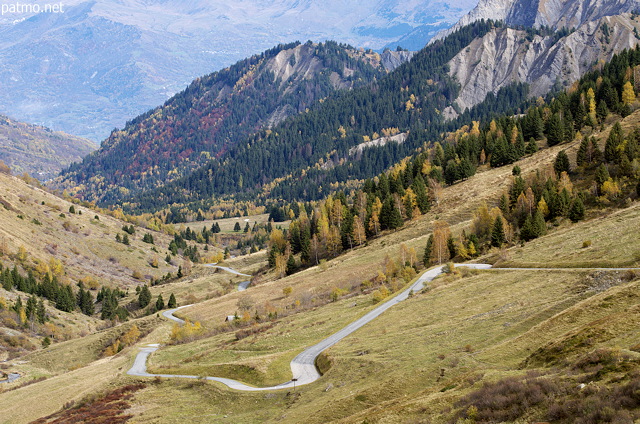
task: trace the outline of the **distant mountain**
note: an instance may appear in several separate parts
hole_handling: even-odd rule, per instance
[[[453,23],[476,4],[477,0],[413,0],[409,2],[397,0],[354,1],[286,0],[267,2],[256,0],[112,0],[96,1],[71,0],[63,2],[63,13],[42,13],[35,15],[4,15],[0,22],[0,113],[7,113],[19,119],[101,141],[115,127],[122,127],[127,120],[163,102],[197,77],[222,68],[279,43],[309,40],[320,41],[331,39],[357,46],[381,50],[385,45],[395,49],[400,39],[417,28],[434,28],[401,42],[405,47],[418,48],[424,45],[432,33]]]
[[[73,162],[78,161],[99,147],[89,140],[59,132],[55,132],[47,128],[18,122],[5,116],[0,115],[0,159],[11,168],[14,173],[21,174],[25,172],[40,180],[45,181],[58,175],[61,170]]]
[[[332,42],[316,43],[282,45],[217,72],[195,80],[189,87],[169,100],[165,104],[130,121],[123,130],[114,131],[96,152],[70,168],[55,184],[76,192],[76,187],[82,187],[81,194],[94,200],[107,201],[118,198],[123,194],[153,188],[181,177],[213,158],[218,158],[257,131],[274,127],[288,117],[305,111],[321,100],[339,91],[359,87],[381,78],[390,70],[409,60],[413,54],[405,51],[386,51],[382,54],[365,52]]]

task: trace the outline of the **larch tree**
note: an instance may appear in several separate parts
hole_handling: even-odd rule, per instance
[[[450,258],[450,254],[448,246],[448,241],[451,235],[449,225],[444,221],[434,221],[433,234],[432,259],[435,263],[441,264],[445,262]]]
[[[636,98],[636,94],[635,94],[633,86],[630,81],[628,81],[624,84],[622,94],[622,100],[625,105],[629,106],[633,104],[635,102]]]

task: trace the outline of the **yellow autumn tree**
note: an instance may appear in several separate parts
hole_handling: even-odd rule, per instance
[[[622,96],[622,100],[625,105],[630,105],[634,103],[636,99],[636,95],[633,86],[630,81],[628,81],[624,84],[623,89]]]
[[[445,262],[449,259],[450,255],[447,243],[451,233],[448,224],[444,221],[435,221],[433,225],[433,242],[431,255],[432,257],[432,261],[436,263],[441,264]]]

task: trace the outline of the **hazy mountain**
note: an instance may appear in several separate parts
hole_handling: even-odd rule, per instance
[[[32,176],[41,180],[45,180],[55,177],[64,168],[73,162],[78,161],[98,147],[89,140],[59,132],[55,132],[47,128],[18,122],[5,116],[0,115],[0,159],[11,168],[14,173],[20,173],[27,172]]]
[[[124,0],[84,1],[72,0],[63,4],[63,13],[42,13],[34,16],[4,15],[0,30],[0,111],[20,119],[98,140],[104,138],[113,127],[123,127],[125,121],[163,102],[198,76],[214,71],[279,43],[296,41],[333,39],[360,47],[379,49],[389,45],[395,48],[398,41],[416,28],[435,28],[411,39],[405,46],[419,48],[435,30],[451,25],[475,4],[477,0],[453,1],[414,0],[402,2],[398,0],[356,1],[281,0],[273,2],[254,0],[156,0]]]

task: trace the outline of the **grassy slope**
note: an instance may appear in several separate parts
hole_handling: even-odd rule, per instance
[[[608,314],[599,314],[592,292],[584,289],[586,271],[525,272],[493,271],[446,283],[429,293],[418,296],[387,314],[330,350],[334,365],[321,382],[300,389],[302,395],[286,413],[287,423],[307,419],[309,410],[315,411],[311,422],[322,422],[351,416],[363,410],[362,415],[345,421],[358,422],[367,416],[386,413],[371,407],[385,401],[402,406],[389,415],[404,415],[403,396],[418,397],[431,405],[432,399],[442,397],[445,404],[449,404],[450,393],[440,395],[440,390],[475,372],[503,375],[515,370],[531,351],[540,348],[548,333],[559,337]],[[303,348],[322,338],[342,321],[348,322],[372,307],[367,297],[341,301],[298,316],[289,317],[266,333],[236,342],[232,335],[221,335],[186,346],[167,348],[151,359],[154,366],[175,372],[212,373],[238,377],[257,384],[271,384],[287,378],[289,360]],[[509,184],[510,167],[482,172],[471,180],[446,189],[439,208],[400,231],[386,236],[330,262],[324,271],[317,267],[278,281],[267,283],[249,293],[258,304],[283,302],[282,287],[293,286],[292,298],[303,298],[306,293],[354,284],[374,275],[386,255],[396,255],[401,242],[421,250],[433,218],[447,219],[458,230],[467,225],[474,209],[484,200],[494,201]],[[627,248],[633,245],[631,228],[637,228],[639,206],[635,205],[628,209],[576,225],[566,225],[549,236],[510,250],[504,256],[515,265],[526,265],[524,259],[561,267],[572,261],[579,261],[587,265],[637,264],[638,257]],[[215,301],[205,302],[183,312],[187,316],[215,325],[237,309],[237,299],[248,294],[235,293]],[[234,394],[241,407],[228,409],[238,422],[265,422],[264,395]],[[519,162],[525,174],[532,169],[548,169],[559,150],[567,149],[570,155],[575,154],[577,142],[551,149]],[[139,396],[152,412],[158,392],[149,389]],[[281,395],[273,395],[270,419],[274,420],[283,413],[283,405],[276,401]],[[176,422],[185,417],[183,409],[171,409],[165,421]],[[204,387],[189,392],[213,396],[217,389]],[[582,249],[582,240],[593,239],[592,249]],[[163,389],[181,387],[179,382],[167,382]],[[560,312],[570,317],[566,323],[554,316]],[[440,368],[446,368],[445,377],[438,381]],[[320,332],[309,332],[310,321]],[[198,417],[196,406],[189,418]],[[633,306],[623,302],[623,311]],[[404,421],[397,416],[388,422]],[[586,309],[594,313],[577,313]]]
[[[284,392],[252,394],[232,392],[217,384],[174,380],[158,381],[135,395],[134,422],[210,422],[226,415],[234,422],[361,422],[366,418],[373,422],[404,422],[422,419],[427,414],[438,419],[440,412],[463,394],[480,385],[473,376],[484,376],[485,381],[516,373],[525,361],[542,363],[550,343],[564,343],[567,338],[591,328],[602,328],[596,343],[627,349],[635,335],[629,316],[638,305],[638,282],[623,283],[598,295],[586,271],[541,272],[491,271],[435,281],[430,291],[415,296],[328,350],[332,366],[319,382],[298,389],[296,394]],[[214,327],[237,309],[237,300],[251,295],[256,305],[290,303],[330,289],[359,283],[377,273],[386,255],[397,255],[401,242],[422,251],[433,219],[445,219],[458,231],[467,226],[474,209],[484,200],[495,201],[510,184],[510,167],[482,172],[470,180],[445,189],[440,206],[402,229],[327,263],[275,282],[258,283],[249,291],[209,300],[182,311],[182,315]],[[174,371],[200,373],[218,372],[266,385],[289,378],[288,361],[299,351],[372,308],[369,296],[358,296],[284,318],[268,331],[236,342],[230,333],[175,347],[165,347],[152,357],[151,365]],[[586,223],[568,226],[523,247],[512,248],[504,256],[519,264],[535,252],[543,262],[551,262],[559,239],[572,246],[556,259],[560,266],[565,260],[578,260],[590,250],[581,250],[581,241],[591,238],[600,260],[618,260],[616,246],[637,224],[637,206]],[[534,168],[549,169],[557,152],[564,148],[576,149],[575,142],[542,152],[519,162],[525,174]],[[97,380],[103,385],[128,383],[120,363],[91,364],[74,372],[84,372],[94,366],[110,367],[111,377]],[[171,326],[168,322],[149,335],[145,342],[165,341]],[[229,264],[242,270],[255,269],[260,263],[240,257]],[[78,397],[74,394],[55,392],[56,406]],[[29,419],[55,411],[51,403],[30,414]],[[38,394],[40,383],[9,393]],[[168,290],[186,290],[186,282],[163,286]],[[119,356],[131,363],[136,349],[129,349]],[[227,276],[201,274],[202,283]],[[282,288],[290,286],[294,289],[289,298],[283,298]],[[28,416],[8,414],[20,422]],[[636,259],[631,252],[626,263]],[[0,410],[7,401],[0,399]],[[56,378],[71,378],[66,373]],[[14,394],[9,402],[18,402]]]
[[[65,167],[74,162],[81,161],[83,157],[95,150],[98,146],[89,140],[59,132],[54,132],[46,128],[15,121],[5,116],[0,116],[0,159],[10,166],[14,172],[21,174],[25,172],[38,179],[45,180],[55,177]]]
[[[142,237],[147,230],[138,227],[129,247],[115,241],[117,233],[124,234],[122,230],[123,222],[80,206],[75,205],[76,212],[82,211],[82,215],[69,213],[70,203],[38,188],[28,185],[18,178],[0,174],[0,196],[13,210],[0,207],[0,240],[5,248],[5,253],[13,254],[23,245],[30,256],[30,261],[34,258],[48,263],[52,256],[63,262],[69,280],[78,280],[86,276],[92,276],[102,284],[116,284],[123,287],[137,282],[132,277],[133,271],[139,271],[143,275],[152,275],[158,277],[170,271],[175,273],[177,268],[169,266],[163,261],[170,237],[157,232],[153,232],[159,254],[152,251],[153,246],[142,242]],[[156,254],[159,258],[159,269],[154,269],[148,264]],[[35,224],[34,220],[39,221],[42,225]],[[100,220],[95,219],[96,214]]]

